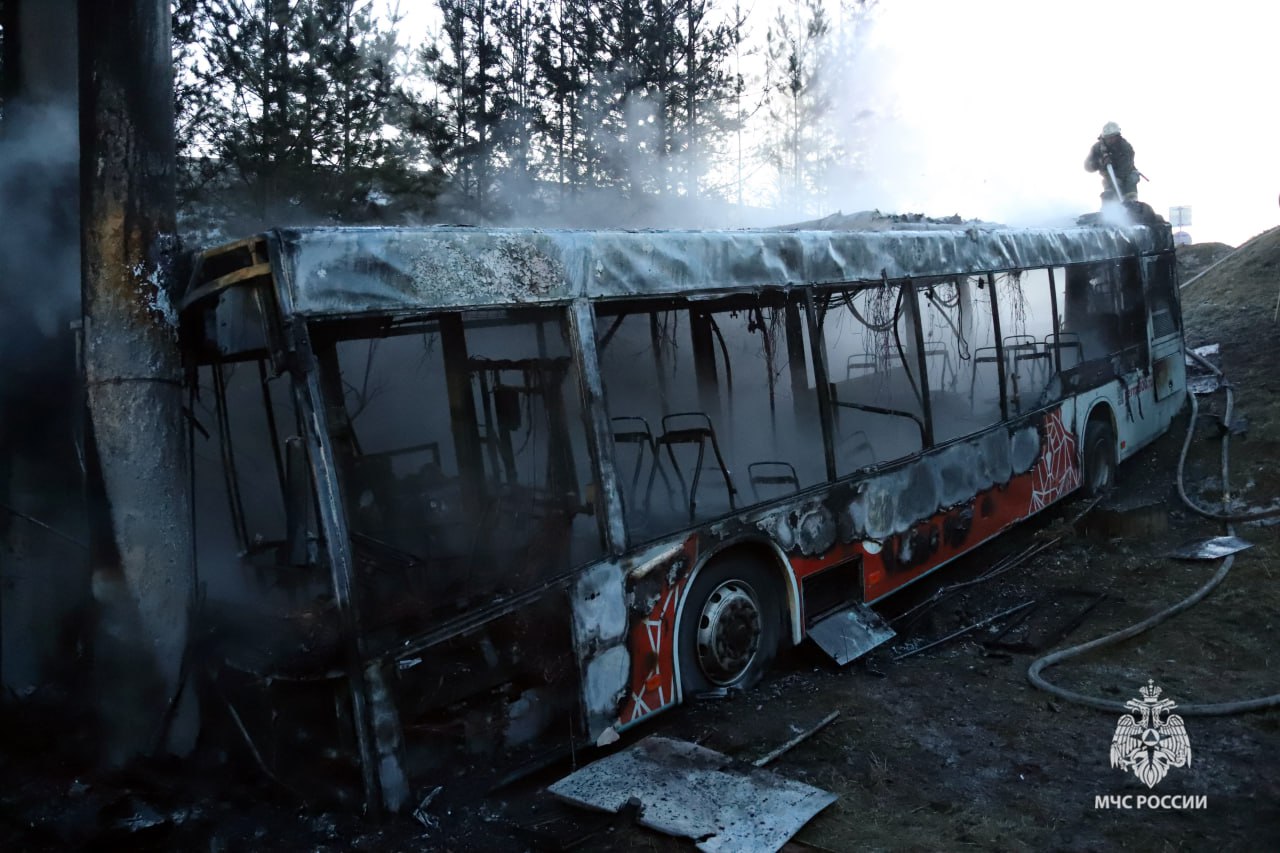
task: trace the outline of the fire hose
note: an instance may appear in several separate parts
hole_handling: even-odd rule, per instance
[[[1086,695],[1054,685],[1045,680],[1041,674],[1047,668],[1097,649],[1114,645],[1141,634],[1199,603],[1225,579],[1234,563],[1234,554],[1225,557],[1214,575],[1190,596],[1134,625],[1082,644],[1050,653],[1034,661],[1028,669],[1028,678],[1033,686],[1066,701],[1110,712],[1123,713],[1128,710],[1124,703]],[[1191,510],[1205,517],[1226,522],[1228,535],[1234,535],[1234,522],[1255,520],[1280,515],[1280,508],[1248,513],[1214,512],[1198,505],[1187,494],[1184,483],[1185,463],[1199,413],[1195,393],[1189,393],[1191,408],[1190,419],[1177,467],[1177,486],[1180,497]],[[1280,706],[1280,693],[1259,698],[1217,703],[1179,704],[1179,710],[1183,715],[1206,716],[1222,716],[1262,710]],[[1222,436],[1221,463],[1224,509],[1229,503],[1230,498],[1228,474],[1230,430]],[[1225,422],[1229,424],[1233,408],[1233,391],[1229,384],[1224,383],[1226,394]],[[1226,379],[1218,368],[1193,352],[1191,356],[1222,379]]]

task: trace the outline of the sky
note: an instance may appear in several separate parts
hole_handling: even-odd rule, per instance
[[[1164,216],[1173,205],[1191,206],[1193,239],[1237,244],[1280,223],[1280,49],[1280,3],[1245,0],[1207,2],[1128,0],[1021,0],[885,0],[864,61],[879,107],[867,156],[869,181],[848,191],[873,207],[990,219],[1016,225],[1045,224],[1095,207],[1102,182],[1082,168],[1089,148],[1107,121],[1116,121],[1135,148],[1137,167],[1151,179],[1140,184],[1139,197]]]
[[[1024,226],[1069,224],[1078,214],[1097,209],[1102,180],[1082,168],[1087,152],[1107,121],[1116,121],[1136,151],[1136,165],[1150,179],[1139,184],[1139,197],[1166,218],[1172,205],[1191,207],[1190,233],[1197,242],[1218,241],[1236,245],[1280,223],[1280,44],[1280,3],[1269,0],[882,0],[854,78],[841,84],[850,101],[838,108],[855,112],[870,107],[862,178],[835,191],[830,203],[846,213],[869,209],[982,219]],[[434,18],[429,0],[400,1],[409,38],[428,30]],[[756,0],[752,5],[752,35],[761,41],[778,4],[794,0]]]

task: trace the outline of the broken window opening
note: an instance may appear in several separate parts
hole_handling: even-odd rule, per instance
[[[1120,373],[1147,365],[1147,319],[1142,280],[1137,258],[1122,258],[1094,264],[1074,265],[1066,268],[1064,331],[1075,333],[1080,339],[1084,361],[1114,360],[1114,371]]]
[[[835,417],[837,469],[843,475],[892,462],[938,444],[976,433],[1005,420],[1062,399],[1059,364],[1071,367],[1080,361],[1078,336],[1061,330],[1056,288],[1065,276],[1042,269],[969,276],[947,276],[863,286],[822,294],[819,300]],[[919,307],[919,331],[913,316],[912,289]],[[901,429],[903,419],[911,422],[913,428]],[[921,395],[928,388],[927,407]]]
[[[195,461],[198,482],[206,484],[220,478],[224,486],[221,499],[202,491],[199,515],[221,514],[236,536],[234,541],[219,542],[215,524],[202,538],[201,553],[207,545],[245,556],[263,572],[274,566],[301,565],[301,561],[286,559],[282,550],[288,543],[290,529],[306,528],[312,541],[303,549],[314,556],[318,534],[314,519],[314,499],[307,484],[304,501],[298,502],[298,479],[310,483],[305,456],[290,451],[290,447],[301,449],[300,431],[294,407],[292,380],[286,375],[272,376],[266,356],[233,362],[216,363],[199,369],[195,413],[198,422],[216,427],[209,437],[200,432],[196,440]],[[201,473],[217,466],[217,478]]]
[[[272,375],[265,354],[200,367],[196,374],[195,418],[217,428],[194,432],[196,558],[203,590],[202,627],[218,639],[220,659],[232,670],[267,677],[322,673],[339,661],[339,632],[328,571],[321,558],[324,551],[312,474],[294,402],[294,382],[290,374]]]
[[[1181,328],[1181,316],[1174,272],[1175,260],[1171,254],[1143,258],[1146,287],[1146,296],[1150,309],[1151,324],[1150,335],[1152,341],[1163,340],[1177,334]]]
[[[1058,301],[1052,288],[1057,278],[1049,269],[1013,270],[994,277],[1002,327],[1001,352],[1005,367],[1005,394],[1010,416],[1014,417],[1043,407],[1062,399],[1062,386],[1057,365],[1063,356],[1054,349],[1069,345],[1057,330],[1056,305]]]
[[[611,419],[626,522],[633,542],[639,542],[762,502],[781,498],[826,480],[816,395],[806,363],[807,337],[801,324],[798,297],[771,293],[710,301],[613,303],[599,307],[601,372]]]
[[[817,292],[816,301],[823,340],[821,350],[826,360],[832,409],[833,437],[837,476],[845,476],[920,452],[928,446],[930,429],[921,392],[923,387],[910,292],[910,282],[887,282]]]
[[[410,775],[445,772],[455,766],[459,757],[514,763],[544,755],[551,737],[577,736],[575,731],[566,728],[566,711],[575,707],[578,683],[571,628],[564,616],[568,606],[562,595],[547,595],[464,636],[458,636],[397,661],[397,689]]]
[[[994,360],[997,353],[989,290],[982,277],[960,276],[919,282],[923,335],[922,345],[926,364],[935,442],[942,443],[977,432],[1002,421]]]
[[[332,322],[316,330],[316,350],[359,574],[365,625],[385,642],[419,633],[482,602],[536,588],[546,580],[604,554],[600,531],[594,518],[596,497],[575,362],[569,351],[562,310],[544,309],[513,312],[495,310],[446,315],[431,321],[382,327],[380,337],[351,336],[349,326]]]

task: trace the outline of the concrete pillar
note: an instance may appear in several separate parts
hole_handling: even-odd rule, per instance
[[[173,269],[178,250],[175,226],[175,169],[169,4],[163,0],[83,0],[79,3],[80,43],[81,234],[85,380],[91,427],[89,458],[93,587],[98,623],[94,650],[96,695],[102,712],[104,759],[114,765],[165,746],[179,753],[193,744],[197,721],[192,689],[177,701],[193,593],[191,505],[174,291]]]

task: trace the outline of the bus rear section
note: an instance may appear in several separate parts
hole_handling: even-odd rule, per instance
[[[751,686],[779,648],[811,636],[844,663],[890,636],[869,606],[1079,488],[1094,465],[1113,477],[1115,464],[1162,431],[1182,401],[1181,340],[1168,234],[1151,228],[957,232],[954,228],[912,232],[552,232],[463,229],[304,229],[274,232],[204,254],[182,313],[194,380],[199,482],[200,564],[209,592],[205,623],[218,653],[215,682],[282,779],[393,810],[405,805],[409,779],[452,779],[461,762],[534,766],[578,745],[601,742],[694,694]]]

